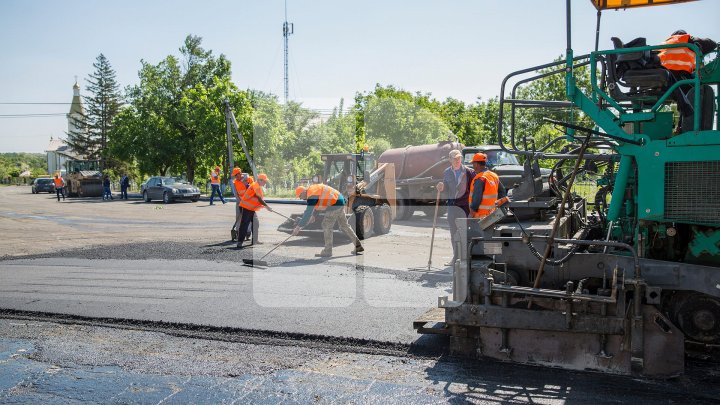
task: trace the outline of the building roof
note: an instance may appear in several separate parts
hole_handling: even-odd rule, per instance
[[[73,160],[83,160],[84,158],[80,155],[73,151],[70,146],[66,144],[64,140],[60,139],[61,138],[55,139],[51,138],[50,143],[45,152],[54,152],[60,155],[62,155]]]
[[[68,147],[64,140],[63,140],[59,138],[55,139],[51,137],[50,142],[48,146],[45,151],[46,152],[52,152],[57,151],[61,148],[64,147]]]

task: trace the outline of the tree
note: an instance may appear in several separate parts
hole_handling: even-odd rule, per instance
[[[76,118],[72,118],[78,130],[70,132],[68,139],[68,144],[77,153],[91,159],[100,159],[100,165],[102,170],[106,168],[109,157],[107,153],[108,137],[112,129],[114,119],[119,112],[122,102],[118,84],[116,80],[116,74],[107,58],[101,53],[93,64],[95,71],[86,79],[89,95],[84,97],[85,110]]]
[[[372,93],[356,94],[355,101],[356,124],[358,129],[357,137],[358,149],[363,144],[376,139],[385,139],[393,147],[431,143],[447,139],[451,128],[441,119],[440,112],[442,104],[436,100],[430,98],[430,94],[417,93],[413,95],[409,92],[397,89],[392,86],[383,87],[378,84]]]
[[[122,118],[123,127],[114,132],[113,150],[125,157],[136,159],[142,172],[150,174],[156,172],[184,172],[188,180],[193,182],[198,168],[204,175],[207,167],[222,162],[226,154],[225,125],[223,99],[229,98],[236,112],[249,109],[247,96],[238,91],[230,81],[230,63],[223,54],[216,58],[212,52],[201,47],[202,37],[188,35],[180,49],[180,58],[170,55],[156,65],[143,61],[139,75],[140,83],[127,90],[131,106]],[[161,149],[163,151],[151,151],[146,148]]]
[[[532,137],[537,148],[541,148],[553,139],[563,134],[562,129],[548,123],[544,118],[550,118],[558,121],[569,122],[589,128],[593,127],[593,122],[577,108],[566,109],[548,108],[535,108],[531,109],[523,109],[517,113],[515,134],[522,134],[522,139],[517,140],[525,143],[526,137]],[[518,93],[518,99],[533,100],[567,101],[566,92],[565,75],[563,71],[531,82],[527,85],[519,88]],[[574,70],[574,74],[577,87],[586,94],[591,94],[590,72],[588,66],[583,66]],[[537,74],[545,74],[558,69],[558,67],[539,70]],[[562,148],[563,143],[557,143],[548,150],[557,151]],[[565,60],[562,56],[554,61]]]

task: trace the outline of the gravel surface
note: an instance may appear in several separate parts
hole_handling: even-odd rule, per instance
[[[469,362],[447,356],[377,355],[347,352],[330,347],[325,349],[290,346],[279,346],[179,337],[160,332],[88,325],[73,325],[29,319],[0,319],[0,392],[0,403],[216,403],[247,402],[334,403],[538,403],[542,404],[611,403],[653,404],[658,403],[716,403],[719,398],[717,372],[704,371],[705,377],[700,384],[690,376],[672,380],[640,380],[631,378],[506,364],[493,361]]]
[[[36,342],[35,351],[29,358],[38,361],[65,367],[72,365],[91,366],[114,365],[134,372],[156,374],[234,376],[243,373],[259,375],[287,368],[295,368],[321,356],[327,356],[327,352],[321,349],[296,346],[281,346],[259,345],[177,337],[165,333],[69,324],[61,324],[16,320],[1,320],[0,325],[4,339],[30,339]]]

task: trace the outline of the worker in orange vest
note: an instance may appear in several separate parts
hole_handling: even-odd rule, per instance
[[[263,195],[263,188],[268,182],[268,178],[266,174],[262,173],[258,175],[257,180],[249,185],[240,200],[239,205],[242,209],[241,221],[239,225],[237,243],[237,249],[243,249],[242,244],[248,231],[248,225],[252,222],[252,245],[261,244],[258,240],[258,234],[259,222],[257,213],[261,208],[265,207],[271,212],[273,211],[264,200]]]
[[[496,208],[496,202],[500,199],[506,197],[507,193],[497,174],[491,171],[486,167],[487,157],[484,153],[476,153],[471,160],[476,174],[471,183],[470,188],[469,202],[470,218],[483,218],[493,212]]]
[[[64,190],[65,184],[64,180],[59,174],[55,174],[54,178],[53,180],[57,197],[57,198],[58,203],[60,200],[61,195],[64,202],[65,198],[65,195]]]
[[[240,205],[241,200],[248,186],[246,179],[243,179],[243,175],[242,171],[239,167],[235,167],[232,172],[233,178],[233,186],[232,190],[237,202],[236,207],[236,212],[235,221],[231,230],[231,237],[234,242],[237,238],[237,230],[240,224],[242,215],[242,208]]]
[[[328,185],[320,184],[313,184],[307,188],[300,186],[296,188],[295,192],[297,197],[307,201],[307,206],[303,216],[294,229],[292,235],[296,235],[300,232],[301,228],[314,221],[314,214],[317,212],[324,212],[324,217],[322,223],[325,247],[316,257],[331,257],[333,246],[333,230],[335,223],[338,223],[339,227],[351,240],[354,244],[355,248],[351,253],[357,255],[364,251],[364,249],[359,239],[349,225],[344,210],[346,204],[344,196],[338,191]]]
[[[209,205],[213,205],[214,196],[217,194],[224,205],[226,202],[223,197],[220,188],[220,167],[216,165],[215,170],[211,172],[210,182],[211,180],[211,186],[212,190]]]
[[[661,50],[658,55],[661,65],[670,72],[671,81],[667,85],[670,86],[678,81],[691,78],[693,73],[696,69],[696,53],[688,47],[676,47]],[[680,118],[676,132],[683,132],[693,129],[694,117],[694,98],[691,85],[682,85],[673,90],[672,97],[677,103]],[[661,44],[682,44],[691,43],[697,46],[701,53],[700,61],[702,61],[702,55],[712,52],[717,46],[716,42],[708,38],[697,38],[690,35],[684,30],[677,30]],[[703,102],[702,98],[709,98],[714,99],[711,86],[703,86],[704,90],[701,94],[701,105]],[[709,122],[710,128],[698,128],[702,129],[712,129],[712,113],[704,120],[701,114],[701,125],[704,121]]]

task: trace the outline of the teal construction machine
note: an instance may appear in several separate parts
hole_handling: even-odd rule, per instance
[[[697,44],[645,45],[643,40],[613,39],[614,49],[598,50],[577,57],[572,51],[570,30],[571,0],[567,0],[567,47],[564,61],[535,66],[509,74],[501,84],[498,142],[507,151],[525,157],[525,180],[510,193],[510,202],[482,220],[458,220],[461,257],[455,264],[452,296],[439,298],[439,305],[414,323],[419,333],[449,334],[451,352],[462,355],[573,369],[651,376],[673,376],[683,373],[686,348],[700,349],[720,345],[720,132],[718,128],[717,87],[720,82],[720,59],[716,50],[703,53]],[[544,145],[535,145],[531,134],[521,133],[515,124],[520,113],[529,109],[562,110],[566,119],[548,119],[558,130],[558,136]],[[564,76],[567,100],[529,100],[517,98],[521,87],[552,75]],[[658,51],[681,48],[693,51],[696,70],[679,77],[659,64]],[[593,0],[598,12],[598,33],[602,10],[667,4],[671,13],[675,0]],[[590,172],[595,173],[596,194],[592,199],[573,191],[573,184]],[[555,162],[550,177],[551,193],[543,189],[537,162],[543,159]],[[693,112],[678,125],[678,89],[688,99]],[[576,73],[582,67],[589,70],[590,86],[578,87]]]

